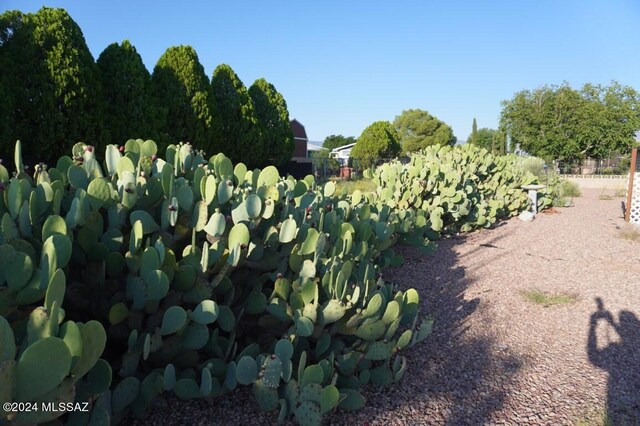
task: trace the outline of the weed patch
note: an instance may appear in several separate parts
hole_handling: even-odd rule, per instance
[[[547,307],[555,305],[568,304],[573,302],[576,300],[576,296],[567,294],[548,294],[536,289],[531,290],[527,290],[521,292],[524,298],[534,304],[542,306]]]

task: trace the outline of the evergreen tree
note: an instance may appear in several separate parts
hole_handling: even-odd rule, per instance
[[[273,85],[262,78],[255,81],[248,92],[253,103],[253,107],[257,123],[256,128],[257,142],[256,152],[263,153],[257,164],[260,168],[269,165],[279,166],[291,160],[294,149],[294,141],[286,101]]]
[[[469,141],[471,144],[476,145],[478,144],[478,134],[477,123],[475,117],[474,117],[472,125],[472,132],[470,136]]]
[[[400,142],[405,153],[416,151],[431,145],[454,145],[456,142],[456,138],[453,134],[452,129],[445,123],[430,114],[426,111],[418,109],[410,109],[402,112],[395,120],[393,124],[400,137]]]
[[[22,139],[25,157],[41,160],[52,160],[63,154],[69,154],[70,147],[79,140],[99,146],[101,139],[102,125],[101,121],[103,105],[98,70],[79,27],[64,9],[42,7],[36,14],[24,14],[14,11],[4,13],[0,19],[2,42],[0,49],[0,62],[5,78],[5,90],[10,88],[13,113],[13,132],[1,143],[5,149],[7,142],[12,146],[16,139]]]
[[[211,121],[208,94],[209,81],[194,49],[190,46],[181,45],[168,48],[159,59],[154,69],[151,80],[154,99],[158,109],[159,124],[158,125],[160,147],[166,147],[169,143],[192,142],[196,148],[205,150],[208,155],[215,153],[214,147],[210,145],[209,132]]]
[[[154,138],[157,125],[151,92],[151,77],[135,47],[126,39],[122,44],[114,43],[108,46],[100,55],[97,61],[106,102],[105,121],[105,133],[110,143],[123,145],[128,139],[135,138],[149,139]]]
[[[213,117],[211,129],[212,142],[216,152],[221,151],[234,162],[242,162],[251,167],[261,163],[263,156],[267,154],[255,141],[259,134],[256,124],[256,119],[251,98],[245,86],[229,65],[221,64],[214,71],[210,88],[211,113]]]
[[[357,159],[360,166],[364,168],[372,166],[379,160],[385,160],[395,157],[401,152],[402,148],[398,140],[398,134],[390,122],[386,121],[376,121],[365,129],[357,140],[356,144],[351,151],[351,157]]]

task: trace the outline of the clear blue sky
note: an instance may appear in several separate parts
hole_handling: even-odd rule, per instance
[[[60,1],[2,0],[0,10],[17,9],[27,12],[37,11],[42,5],[65,8],[82,29],[88,45],[95,58],[110,43],[130,39],[150,71],[166,47],[187,43],[195,48],[209,77],[219,63],[229,63],[248,87],[257,78],[265,76],[286,98],[291,117],[303,123],[311,140],[322,140],[330,134],[359,135],[365,127],[377,120],[392,120],[405,109],[416,108],[424,109],[451,125],[458,140],[466,140],[475,116],[479,127],[497,127],[502,102],[518,91],[566,81],[576,88],[587,82],[609,84],[612,79],[640,90],[640,0],[589,0],[359,1],[258,1],[72,0]]]

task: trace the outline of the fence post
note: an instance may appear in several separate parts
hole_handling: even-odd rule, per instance
[[[625,216],[624,220],[629,223],[632,206],[633,199],[635,198],[633,193],[634,183],[634,179],[636,172],[639,168],[637,163],[638,161],[638,148],[633,148],[632,152],[628,183],[627,199],[626,203]]]

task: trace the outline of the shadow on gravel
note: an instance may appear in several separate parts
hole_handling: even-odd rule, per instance
[[[597,309],[591,316],[590,321],[587,348],[589,359],[592,364],[608,372],[607,395],[607,419],[616,425],[640,425],[640,319],[632,312],[625,310],[619,312],[617,321],[612,313],[604,308],[603,300],[599,296],[596,300]],[[599,329],[599,325],[603,326],[604,332]]]
[[[492,414],[502,407],[515,374],[522,367],[522,360],[510,353],[509,349],[494,341],[491,321],[483,323],[476,318],[470,322],[470,316],[474,314],[481,319],[484,307],[478,296],[467,292],[472,282],[458,262],[458,256],[454,247],[465,243],[467,236],[438,241],[438,250],[432,255],[426,255],[418,250],[407,247],[397,247],[397,252],[405,258],[405,265],[384,274],[386,279],[400,284],[401,288],[414,287],[420,292],[422,311],[435,317],[433,334],[407,354],[408,369],[402,382],[392,387],[377,392],[371,388],[366,394],[369,405],[357,419],[377,425],[380,418],[393,420],[393,424],[430,424],[460,425],[493,423]],[[493,250],[496,241],[484,241],[485,250]],[[415,413],[415,417],[403,418],[409,412]],[[400,406],[411,407],[402,410]]]

